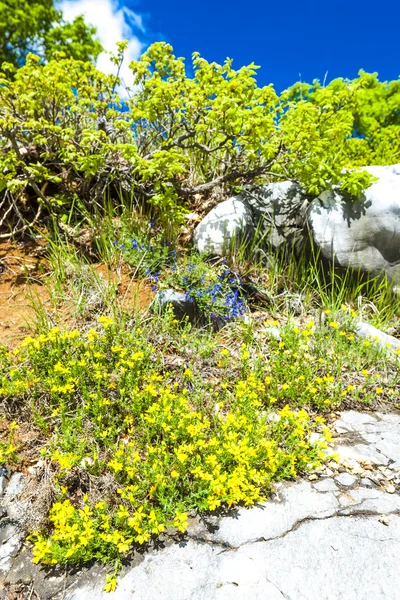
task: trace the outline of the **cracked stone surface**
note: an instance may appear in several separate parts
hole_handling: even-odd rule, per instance
[[[348,411],[341,414],[333,425],[334,436],[332,450],[338,456],[337,461],[330,460],[316,473],[304,479],[279,484],[268,502],[248,509],[238,509],[223,517],[209,516],[202,520],[197,517],[191,519],[187,537],[179,542],[167,536],[159,549],[136,555],[132,563],[124,568],[119,578],[117,590],[110,595],[103,592],[106,569],[98,565],[85,569],[45,569],[32,565],[30,549],[23,542],[16,518],[17,508],[24,501],[19,496],[24,480],[13,475],[2,499],[8,516],[0,521],[0,581],[13,585],[22,582],[30,585],[41,600],[257,600],[395,600],[399,599],[400,577],[397,560],[400,555],[400,413],[362,413]]]

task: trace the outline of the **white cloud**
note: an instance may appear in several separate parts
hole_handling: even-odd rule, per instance
[[[126,7],[119,4],[118,0],[61,0],[59,7],[63,13],[65,20],[72,21],[76,16],[83,14],[87,23],[96,27],[98,36],[105,50],[116,52],[116,42],[128,40],[129,44],[120,73],[122,81],[128,85],[131,84],[132,77],[128,66],[131,60],[137,60],[141,55],[144,45],[136,33],[145,33],[142,17]],[[116,74],[116,67],[110,62],[108,54],[102,52],[98,58],[97,67],[104,72]]]

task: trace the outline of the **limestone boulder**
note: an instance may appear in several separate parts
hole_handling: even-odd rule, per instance
[[[358,199],[339,190],[325,191],[311,203],[308,213],[308,224],[315,246],[320,252],[322,257],[341,267],[368,273],[374,276],[384,273],[395,283],[400,283],[400,164],[396,165],[365,167],[366,170],[378,178]]]
[[[251,208],[246,201],[238,197],[234,197],[222,202],[212,209],[197,226],[194,233],[194,243],[197,250],[201,253],[211,254],[217,256],[223,256],[228,254],[231,244],[235,241],[238,245],[240,240],[249,239],[254,236],[255,230]]]
[[[269,246],[275,248],[280,248],[289,244],[295,246],[304,240],[306,232],[306,210],[309,200],[298,185],[289,181],[285,181],[265,185],[248,187],[238,195],[223,202],[210,211],[197,227],[194,233],[194,244],[199,252],[223,256],[227,254],[234,239],[239,243],[243,240],[248,243],[263,247]]]
[[[254,222],[257,228],[257,240],[260,244],[275,249],[280,249],[287,246],[297,248],[304,242],[307,234],[306,225],[307,206],[311,200],[305,193],[298,184],[290,181],[284,181],[246,188],[236,198],[245,202],[251,208]]]

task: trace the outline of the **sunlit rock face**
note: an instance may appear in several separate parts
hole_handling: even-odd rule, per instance
[[[308,222],[314,244],[320,251],[322,257],[342,267],[377,275],[383,272],[387,274],[390,279],[398,282],[400,277],[400,165],[366,167],[365,169],[378,178],[358,199],[344,193],[339,190],[325,191],[310,204],[308,215]]]
[[[400,169],[400,165],[364,167],[367,171],[378,178],[358,199],[337,189],[325,191],[317,198],[308,197],[297,184],[287,181],[248,188],[240,194],[221,203],[209,212],[197,227],[194,234],[194,243],[199,252],[222,256],[228,254],[234,240],[238,244],[244,240],[247,244],[276,249],[286,246],[298,249],[309,238],[322,259],[332,262],[337,266],[374,275],[385,274],[399,287],[400,281]]]

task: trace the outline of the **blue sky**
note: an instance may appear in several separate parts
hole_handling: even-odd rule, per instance
[[[259,85],[273,83],[278,92],[298,80],[309,81],[315,78],[323,80],[326,72],[328,81],[339,76],[354,78],[360,68],[370,72],[378,71],[381,81],[400,77],[400,2],[396,0],[383,0],[373,2],[369,0],[335,0],[327,2],[313,0],[277,2],[257,0],[242,1],[204,0],[198,3],[190,0],[62,0],[61,6],[72,14],[84,12],[88,20],[100,26],[102,38],[126,37],[131,40],[131,58],[136,58],[151,41],[166,40],[173,46],[176,55],[184,56],[189,63],[192,52],[197,51],[209,61],[223,62],[226,57],[233,58],[235,68],[253,62],[261,67],[258,73]]]

